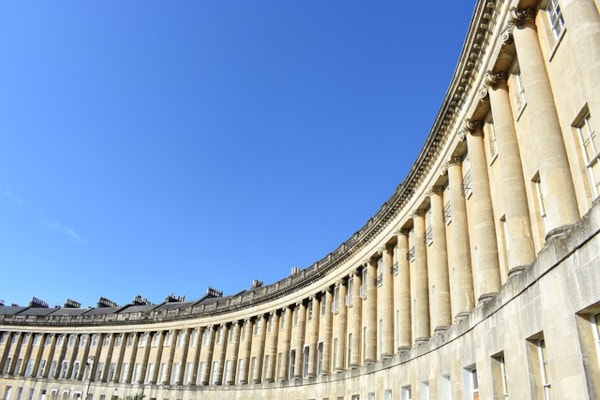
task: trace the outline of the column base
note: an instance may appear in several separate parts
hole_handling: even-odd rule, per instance
[[[510,269],[508,273],[508,277],[510,278],[511,277],[517,275],[521,273],[526,269],[528,268],[528,265],[523,265],[519,266],[516,266]]]
[[[545,238],[546,242],[552,241],[553,240],[559,237],[568,232],[571,227],[571,225],[565,225],[558,227],[551,230],[546,234]]]
[[[397,352],[400,353],[408,351],[410,351],[411,347],[410,345],[402,345],[404,346],[400,346],[397,348]]]
[[[428,342],[430,339],[430,337],[420,337],[415,339],[414,343],[418,345],[421,344]]]
[[[478,303],[479,305],[484,304],[493,298],[497,295],[497,292],[493,292],[491,293],[487,293],[480,295],[478,299]]]
[[[439,326],[434,329],[434,333],[441,333],[445,331],[450,327],[448,326]]]
[[[460,322],[466,319],[467,319],[470,314],[470,311],[462,311],[458,313],[457,313],[454,318],[455,323]]]

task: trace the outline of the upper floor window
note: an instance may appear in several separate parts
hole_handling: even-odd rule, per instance
[[[547,14],[549,19],[550,27],[555,39],[558,39],[564,30],[565,29],[565,25],[561,10],[557,0],[550,0],[546,8]]]
[[[600,190],[600,167],[598,161],[600,154],[600,142],[590,123],[590,113],[586,112],[582,119],[577,123],[575,127],[577,131],[583,160],[587,171],[591,189],[592,197],[594,198],[598,197]]]
[[[527,102],[526,97],[525,90],[523,85],[520,67],[517,65],[513,68],[514,86],[515,98],[516,108],[515,106],[516,111],[515,115],[518,119]]]

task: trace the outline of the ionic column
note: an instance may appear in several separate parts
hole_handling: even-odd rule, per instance
[[[228,344],[229,326],[226,324],[222,324],[219,329],[220,329],[219,334],[222,340],[222,342],[218,344],[218,351],[215,355],[214,358],[217,362],[216,370],[212,372],[214,378],[212,383],[219,385],[223,383],[223,373],[226,355]]]
[[[365,336],[363,339],[365,342],[364,364],[377,362],[377,288],[376,284],[377,266],[377,260],[372,258],[365,261],[365,268],[367,268],[366,281],[362,283],[366,286],[366,297],[363,304],[363,318],[365,330]]]
[[[155,361],[155,367],[153,372],[152,370],[152,375],[150,378],[150,383],[154,384],[161,383],[158,380],[160,372],[160,368],[162,356],[164,345],[165,336],[162,331],[158,331],[154,333],[154,336],[158,336],[158,344],[154,361]]]
[[[431,305],[433,318],[432,323],[434,332],[447,329],[451,324],[452,320],[451,313],[451,304],[449,283],[448,258],[446,240],[446,226],[444,216],[443,201],[442,197],[443,191],[443,187],[434,187],[430,194],[430,199],[432,235],[433,243],[432,242],[429,264],[429,274],[431,297],[433,304]]]
[[[243,321],[242,332],[242,339],[240,343],[239,357],[237,373],[238,379],[239,384],[248,384],[248,371],[250,363],[250,355],[253,332],[253,323],[251,319],[247,319]]]
[[[282,314],[281,318],[283,319],[283,329],[279,336],[278,350],[281,354],[282,357],[281,362],[278,366],[279,372],[279,380],[284,381],[288,380],[288,374],[290,358],[290,352],[292,328],[292,313],[290,307],[285,307]]]
[[[572,50],[569,54],[573,57],[573,62],[577,67],[577,71],[583,83],[582,88],[592,116],[590,123],[596,133],[600,132],[600,95],[600,60],[600,14],[594,0],[559,0],[560,7],[568,32],[568,36]]]
[[[398,311],[397,335],[398,339],[397,348],[398,351],[403,351],[411,348],[411,304],[410,281],[410,271],[408,257],[408,235],[405,230],[401,230],[397,233],[397,241],[395,262],[397,263],[398,272],[396,278],[394,286],[394,291],[395,307]]]
[[[449,231],[449,244],[448,248],[450,249],[448,261],[450,274],[450,283],[452,303],[452,312],[454,319],[460,319],[466,317],[474,307],[474,292],[470,248],[470,238],[468,232],[468,225],[465,198],[463,194],[462,183],[463,178],[462,165],[462,158],[456,157],[450,160],[448,164],[448,174],[450,198],[451,218],[452,222],[448,225]]]
[[[165,361],[167,368],[166,383],[171,383],[171,377],[176,346],[178,334],[178,330],[172,330],[171,333],[171,342],[167,358]],[[130,371],[131,373],[131,368]]]
[[[190,358],[189,358],[191,353],[189,348],[190,346],[191,335],[193,331],[192,329],[187,329],[183,331],[183,339],[184,341],[182,345],[182,349],[180,359],[180,363],[181,367],[179,372],[179,376],[176,377],[176,382],[179,384],[187,384],[187,382],[184,382],[187,364],[189,362]],[[144,374],[144,368],[143,366],[141,375],[143,378]]]
[[[213,325],[206,327],[205,335],[209,335],[205,346],[203,346],[202,356],[205,366],[200,382],[203,385],[208,385],[210,382],[210,374],[212,367],[212,360],[214,349],[214,342],[215,330]]]
[[[252,347],[253,349],[252,353],[256,358],[256,362],[252,378],[253,383],[260,383],[262,374],[262,364],[264,356],[265,339],[266,325],[266,320],[264,314],[257,317],[258,331],[257,340],[253,340]]]
[[[394,326],[393,303],[393,276],[392,274],[394,245],[386,245],[381,249],[382,257],[382,270],[377,272],[382,276],[382,282],[381,287],[378,291],[378,304],[379,318],[382,322],[382,331],[378,333],[381,337],[382,348],[380,350],[380,354],[381,358],[392,357],[394,354]]]
[[[4,374],[5,369],[7,368],[6,364],[12,347],[12,342],[13,338],[16,333],[17,332],[8,332],[8,335],[5,347],[4,348],[2,356],[0,359],[0,374]]]
[[[334,319],[334,324],[335,333],[334,337],[337,337],[338,341],[338,346],[337,357],[334,361],[336,371],[340,371],[345,369],[345,355],[347,351],[346,345],[347,327],[347,307],[345,304],[345,300],[347,293],[346,286],[346,282],[343,280],[339,282],[338,290],[339,302],[339,310],[337,315]]]
[[[127,340],[128,334],[123,332],[122,337],[123,339],[119,350],[117,355],[116,362],[116,366],[114,374],[112,381],[114,383],[119,383],[122,367]],[[103,374],[104,376],[102,380],[103,382],[106,378],[110,366],[108,361],[105,365]],[[114,344],[114,338],[116,334],[112,334],[110,339]]]
[[[271,326],[271,331],[269,335],[269,339],[266,344],[266,353],[269,357],[266,366],[264,381],[267,382],[274,382],[275,378],[275,367],[277,355],[277,350],[279,327],[279,316],[278,312],[274,311],[269,314],[269,326]]]
[[[488,76],[490,106],[492,111],[499,161],[500,177],[503,205],[505,216],[505,230],[509,275],[521,271],[534,260],[535,256],[531,230],[531,223],[529,214],[525,184],[520,154],[515,131],[514,122],[507,85],[507,72],[490,72]]]
[[[411,290],[413,306],[414,340],[416,344],[428,341],[430,336],[429,296],[428,293],[428,275],[427,256],[425,236],[425,210],[418,209],[413,215],[414,235],[414,244],[415,258],[411,282]]]
[[[22,358],[23,361],[21,367],[20,371],[17,371],[17,375],[24,376],[26,371],[29,359],[31,355],[33,340],[33,332],[26,335],[28,338],[24,354]],[[70,364],[70,369],[73,368],[72,364],[76,357],[78,346],[74,350],[72,360]],[[68,377],[70,378],[71,374],[70,370]]]
[[[125,378],[125,382],[128,383],[133,383],[131,382],[133,375],[133,374],[135,367],[135,363],[138,349],[139,339],[140,333],[131,333],[132,336],[133,334],[133,340],[131,352],[129,360],[129,365],[130,367]],[[173,351],[175,346],[173,344]]]
[[[359,273],[352,272],[350,276],[352,277],[352,286],[350,304],[351,302],[351,310],[349,314],[348,330],[352,335],[352,343],[348,343],[348,346],[351,346],[350,353],[350,357],[348,363],[351,368],[360,366],[360,352],[362,340],[361,341],[362,315],[362,311],[360,295],[360,290],[361,282]]]
[[[310,302],[312,309],[312,320],[308,324],[308,328],[307,341],[309,348],[308,377],[312,377],[316,376],[317,343],[319,335],[320,319],[320,301],[319,296],[312,297]]]
[[[11,357],[12,361],[8,371],[8,375],[12,376],[17,375],[18,371],[16,371],[16,366],[24,335],[26,335],[22,332],[13,332],[12,334],[17,337],[16,341],[15,346],[11,346],[12,353],[9,353],[9,357]],[[63,358],[60,358],[58,364],[57,371],[60,371],[60,364]],[[63,351],[66,347],[66,340],[63,340]],[[11,344],[12,342],[12,336],[11,338]]]
[[[303,348],[305,332],[306,316],[306,308],[305,303],[301,302],[296,304],[294,313],[297,313],[297,317],[295,316],[292,332],[293,339],[292,340],[292,348],[296,350],[296,354],[294,368],[294,374],[293,378],[301,378],[303,375],[303,354],[304,356]]]
[[[142,334],[147,336],[146,337],[146,344],[141,362],[140,382],[133,382],[136,383],[143,383],[145,379],[147,371],[148,363],[150,357],[150,353],[152,346],[151,344],[152,342],[151,332],[146,332]]]
[[[191,333],[192,337],[195,337],[194,342],[190,344],[191,350],[189,353],[189,358],[192,364],[191,367],[192,372],[190,378],[190,385],[196,385],[197,379],[197,374],[201,350],[202,339],[204,331],[204,327],[200,327],[195,329]]]
[[[43,334],[39,334],[40,339],[39,343],[38,348],[34,357],[34,364],[32,373],[32,377],[37,377],[37,373],[39,366],[40,362],[42,359],[45,347],[45,339],[47,334]],[[89,352],[90,344],[89,336],[86,347],[86,357]],[[0,373],[2,372],[2,368],[0,364]]]
[[[331,288],[328,288],[322,292],[321,301],[325,302],[325,314],[320,316],[321,320],[319,326],[319,340],[323,343],[322,358],[322,362],[321,366],[323,374],[326,375],[330,373],[331,357],[332,331],[332,314],[331,310],[332,298]]]
[[[230,362],[232,367],[228,369],[225,377],[224,384],[231,385],[235,383],[235,374],[240,342],[240,325],[238,321],[232,323],[231,328],[231,339],[228,344],[227,348],[226,363]]]
[[[577,221],[579,217],[574,188],[559,121],[556,110],[552,91],[545,67],[545,61],[538,40],[537,31],[534,20],[537,9],[515,10],[514,17],[515,27],[512,32],[519,61],[523,85],[527,99],[529,122],[529,135],[532,140],[534,154],[525,154],[524,157],[531,157],[537,161],[543,201],[546,212],[546,233],[547,238],[563,233],[567,227]]]
[[[470,162],[473,192],[470,199],[473,218],[472,224],[474,236],[472,240],[476,270],[478,302],[485,301],[494,296],[500,288],[501,284],[497,240],[489,182],[483,139],[482,121],[476,121],[466,120],[465,129],[470,133],[466,135]]]

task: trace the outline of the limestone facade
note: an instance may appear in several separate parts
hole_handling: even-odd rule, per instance
[[[54,309],[35,301],[28,307],[0,306],[0,400],[100,400],[144,394],[149,400],[228,399],[348,400],[435,399],[600,399],[600,205],[594,205],[600,191],[600,54],[600,14],[597,0],[479,0],[476,5],[457,69],[429,136],[406,179],[364,227],[320,261],[277,282],[225,297],[213,291],[198,301],[186,302],[173,299],[157,306],[140,301],[121,307],[102,300],[96,308],[82,309],[73,303]]]

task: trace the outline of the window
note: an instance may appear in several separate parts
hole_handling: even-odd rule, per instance
[[[145,383],[151,383],[153,379],[154,371],[154,363],[149,363],[147,369],[146,374]]]
[[[323,342],[319,342],[317,346],[317,372],[316,370],[317,375],[321,375],[322,374],[323,364]]]
[[[73,347],[73,346],[75,342],[75,336],[73,335],[69,335],[68,340],[68,347]]]
[[[51,361],[48,378],[53,379],[55,378],[57,366],[57,362],[58,361],[55,360]],[[10,358],[9,361],[10,363]]]
[[[294,376],[295,372],[294,370],[295,368],[295,362],[296,352],[295,350],[291,350],[290,353],[289,363],[289,367],[288,380],[292,380]]]
[[[299,306],[294,309],[294,326],[298,325],[299,321],[299,313],[300,309],[298,309],[302,306]]]
[[[443,400],[451,400],[452,398],[451,382],[450,377],[449,375],[442,375],[440,379],[440,399]]]
[[[91,337],[91,346],[96,346],[98,342],[98,336],[97,334],[93,334]],[[50,336],[46,337],[46,345],[47,345],[51,344],[49,342]]]
[[[378,275],[377,273],[376,283],[378,287],[381,287],[383,284],[383,259],[381,258],[380,257],[377,261],[377,269]]]
[[[227,360],[225,366],[225,371],[224,375],[226,382],[224,383],[229,384],[231,383],[229,379],[230,376],[232,372],[232,360]]]
[[[115,362],[111,362],[109,366],[109,372],[108,370],[107,380],[108,382],[112,382],[114,379],[116,368],[116,364]]]
[[[97,368],[95,380],[97,381],[101,381],[103,378],[104,362],[99,362]],[[52,361],[50,368],[50,377],[52,374],[53,368],[55,368],[55,361]]]
[[[477,375],[477,371],[474,365],[463,369],[463,383],[464,387],[465,399],[469,399],[478,400],[479,398],[479,392]]]
[[[81,348],[85,347],[85,346],[87,342],[87,335],[83,335],[80,337],[79,346]],[[39,335],[35,335],[36,337],[34,341],[34,342],[39,342]],[[33,343],[35,344],[37,343]]]
[[[412,245],[407,253],[407,258],[410,263],[412,263],[414,262],[416,257],[415,254],[415,247],[413,244],[413,247]],[[411,231],[412,234],[415,231]],[[413,236],[414,238],[414,235],[410,235]]]
[[[179,383],[179,379],[180,369],[181,364],[178,362],[175,363],[174,364],[173,362],[170,385],[175,385]]]
[[[64,338],[63,335],[59,335],[57,338],[56,342],[56,346],[61,346],[63,343]],[[13,343],[16,338],[16,336],[13,336]],[[15,344],[14,342],[13,344]]]
[[[219,328],[218,339],[218,344],[222,344],[223,342],[224,332],[225,328],[226,327],[222,326]]]
[[[44,371],[45,373],[46,360],[41,360],[39,365],[38,368],[37,377],[43,377]]]
[[[259,332],[259,328],[261,323],[261,320],[259,319],[257,319],[254,324],[253,326],[254,328],[253,335],[256,336],[257,336]]]
[[[352,338],[352,333],[348,333],[347,352],[347,361],[349,366],[351,364],[352,350],[352,342],[353,336]]]
[[[352,307],[353,303],[353,296],[354,276],[350,276],[348,279],[347,288],[347,293],[346,297],[345,302],[348,307]]]
[[[159,343],[161,334],[160,332],[155,332],[153,335],[152,343],[151,346],[153,347],[157,347]]]
[[[427,246],[431,246],[433,243],[433,236],[432,215],[432,210],[430,207],[427,211],[426,216],[427,226],[425,235],[426,239],[426,242]]]
[[[309,347],[307,346],[304,347],[303,356],[303,377],[304,377],[308,376],[309,358]]]
[[[161,384],[165,384],[167,383],[167,379],[168,367],[166,363],[161,363],[160,366],[160,372],[159,383]],[[201,365],[204,366],[204,364]]]
[[[359,294],[362,299],[366,299],[367,297],[367,287],[368,271],[367,267],[363,267],[361,271],[361,285],[359,290]]]
[[[464,160],[463,164],[463,168],[465,172],[463,178],[462,185],[462,189],[464,197],[470,198],[473,192],[472,180],[470,166],[470,159],[468,155],[467,155]]]
[[[122,383],[126,383],[128,379],[129,365],[128,363],[123,363],[122,368],[120,382]]]
[[[178,335],[177,343],[177,347],[179,348],[183,348],[185,343],[185,338],[186,332],[184,331],[180,331]],[[222,330],[224,329],[223,327]]]
[[[115,346],[120,347],[122,344],[123,337],[120,333],[119,335],[116,335],[115,340]]]
[[[430,398],[429,382],[428,381],[424,381],[420,383],[419,392],[420,392],[419,395],[420,400],[429,400]]]
[[[69,362],[65,360],[61,363],[61,367],[59,375],[59,379],[64,379],[67,377],[67,373],[69,365]]]
[[[555,39],[558,39],[564,30],[565,29],[565,25],[561,10],[558,4],[558,0],[550,0],[546,8],[547,13],[549,20],[551,30]]]
[[[172,342],[173,337],[173,333],[170,331],[168,332],[167,332],[164,344],[164,346],[170,346]]]
[[[109,346],[110,342],[110,336],[106,335],[108,336],[104,336],[103,343],[103,345],[104,347]]]
[[[185,374],[184,384],[188,385],[193,383],[193,364],[192,362],[188,362],[186,365]]]
[[[147,343],[147,339],[148,335],[147,333],[143,333],[140,338],[138,347],[145,347]]]
[[[203,345],[208,345],[210,334],[210,328],[206,328],[204,332],[203,341]]]
[[[517,64],[513,70],[514,81],[514,85],[516,112],[517,119],[520,114],[525,107],[527,102],[526,99],[525,90],[523,86],[520,68]]]
[[[312,300],[308,302],[307,309],[308,317],[308,321],[312,321],[313,315],[313,302]]]
[[[134,374],[133,378],[132,383],[142,383],[141,381],[141,377],[142,367],[141,363],[136,363],[134,369]]]
[[[281,314],[280,321],[280,330],[283,330],[285,327],[285,323],[286,313],[284,310]]]
[[[386,389],[384,392],[384,400],[392,400],[392,389]],[[374,393],[371,394],[373,394],[372,399],[373,400],[375,399]]]
[[[337,314],[339,310],[339,284],[336,284],[334,287],[333,294],[332,313]]]
[[[539,174],[536,174],[532,180],[533,184],[534,193],[537,203],[537,210],[540,222],[541,222],[541,226],[544,236],[547,232],[547,217],[544,199],[541,180]]]
[[[193,348],[195,348],[197,346],[198,338],[198,330],[194,330],[192,333],[191,338],[191,342],[190,346]]]
[[[41,335],[39,334],[35,334],[33,338],[33,346],[35,346],[39,345],[40,341],[40,339]],[[84,337],[85,339],[85,336]]]
[[[596,135],[590,123],[590,116],[589,112],[586,112],[582,119],[575,125],[577,132],[581,149],[581,154],[586,168],[593,199],[597,198],[600,192],[600,166],[598,161],[600,154],[600,141]]]
[[[487,137],[488,137],[488,141],[490,153],[490,160],[494,160],[497,156],[498,155],[497,140],[494,123],[493,124],[493,120],[490,119],[488,122],[489,129]]]
[[[529,354],[531,363],[531,367],[534,372],[538,397],[547,400],[551,399],[550,395],[551,389],[550,377],[548,365],[548,356],[544,337],[542,333],[541,333],[529,339],[528,338],[529,346]]]
[[[326,314],[327,307],[326,304],[326,297],[324,294],[321,298],[321,303],[320,301],[321,308],[321,312],[320,310],[321,316],[322,316]]]
[[[79,361],[75,361],[73,365],[73,367],[71,375],[71,379],[78,379],[78,375],[80,366],[80,362]]]
[[[494,395],[496,399],[509,399],[508,394],[506,374],[505,366],[504,353],[500,353],[492,356],[492,371],[493,389]]]

